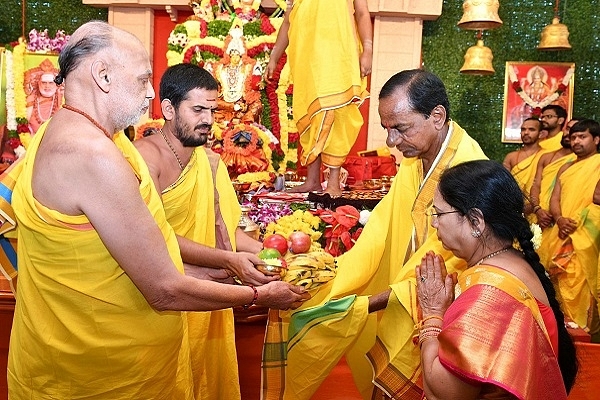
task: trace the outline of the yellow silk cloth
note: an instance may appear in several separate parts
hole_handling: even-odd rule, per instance
[[[177,383],[191,378],[184,364],[178,369],[178,355],[187,349],[185,320],[180,312],[158,312],[151,308],[135,285],[112,257],[85,215],[69,216],[43,206],[33,198],[31,182],[37,150],[46,130],[41,128],[34,137],[23,162],[23,170],[16,183],[13,194],[13,206],[17,219],[19,271],[19,284],[10,345],[8,371],[9,397],[13,399],[53,398],[58,399],[192,399],[192,393],[179,393]],[[166,220],[160,197],[155,188],[146,165],[127,137],[119,133],[113,138],[139,179],[141,195],[165,237],[169,252],[178,269],[184,271],[175,234]]]
[[[209,312],[187,312],[192,366],[194,381],[194,388],[196,399],[240,399],[240,393],[235,340],[235,329],[232,308]],[[167,219],[177,234],[199,243],[212,247],[216,247],[215,224],[214,185],[208,157],[204,148],[199,147],[194,152],[190,161],[177,180],[163,191],[162,196]],[[241,213],[238,201],[224,164],[220,160],[216,176],[216,183],[219,196],[219,206],[228,231],[232,246],[235,251],[235,233]]]
[[[508,398],[508,393],[519,399],[535,400],[558,399],[567,399],[566,391],[556,356],[536,300],[523,282],[503,269],[487,265],[469,268],[460,276],[457,289],[457,298],[445,313],[442,331],[438,337],[439,345],[439,359],[443,366],[465,380],[482,385],[482,391],[479,398],[486,399]]]
[[[404,158],[390,191],[374,209],[359,239],[353,248],[337,259],[338,270],[336,278],[317,289],[312,298],[303,305],[300,310],[322,305],[332,299],[338,299],[350,294],[371,295],[387,290],[391,283],[398,282],[398,286],[408,285],[414,281],[414,268],[426,250],[433,250],[444,255],[450,268],[459,268],[465,265],[442,248],[426,214],[427,208],[431,206],[434,192],[442,172],[450,166],[469,160],[486,158],[478,144],[461,128],[454,122],[450,122],[450,130],[441,152],[427,176],[423,176],[422,160]],[[319,325],[305,335],[329,350],[326,355],[291,351],[287,355],[287,370],[281,365],[280,380],[275,379],[273,349],[276,345],[272,342],[265,344],[265,354],[271,356],[263,366],[263,380],[266,373],[270,375],[265,392],[265,399],[309,399],[311,394],[306,391],[297,393],[291,391],[292,382],[299,380],[305,385],[316,389],[340,357],[345,354],[358,387],[365,398],[369,397],[372,390],[372,369],[364,356],[374,344],[378,323],[378,315],[367,315],[359,311],[348,313],[356,320],[352,323],[357,326],[364,325],[356,334],[351,330],[347,334],[355,340],[351,342],[342,339],[346,333],[342,330],[334,330],[333,324],[323,329]],[[394,335],[390,342],[402,341],[404,335],[412,337],[414,323],[411,305],[416,299],[408,291],[402,305],[390,305],[387,310],[405,310],[393,316]],[[282,328],[270,319],[267,329],[267,337],[271,328]],[[280,312],[283,323],[289,320],[289,313]],[[408,356],[409,361],[415,359],[418,366],[418,352],[415,357]],[[420,248],[418,254],[413,255],[413,247]],[[285,347],[281,351],[285,360]],[[355,306],[365,306],[357,301]],[[285,396],[281,395],[280,390],[285,390]],[[356,321],[357,315],[364,318]],[[335,322],[339,326],[345,326],[340,322]]]
[[[543,235],[541,247],[538,251],[543,264],[548,270],[559,273],[555,276],[557,291],[562,301],[562,306],[566,316],[582,327],[588,326],[588,313],[591,301],[591,295],[598,299],[598,261],[600,245],[600,206],[593,205],[593,195],[596,183],[600,180],[600,154],[596,154],[583,160],[574,162],[559,177],[561,185],[560,207],[562,216],[574,219],[578,225],[576,230],[567,239],[563,240],[558,237],[558,224],[551,228],[547,234]],[[559,261],[560,268],[556,267]]]
[[[558,172],[563,165],[576,159],[576,156],[573,152],[567,155],[553,161],[544,167],[540,187],[540,192],[539,205],[545,210],[549,210],[550,200]]]
[[[516,164],[510,171],[521,189],[527,198],[529,198],[531,189],[536,173],[538,163],[541,156],[547,152],[542,149]]]
[[[563,132],[561,131],[554,136],[553,137],[544,139],[539,142],[540,146],[546,151],[554,151],[558,150],[562,148],[561,142],[562,140]]]
[[[341,166],[355,141],[364,121],[357,107],[369,96],[366,90],[366,79],[361,79],[359,62],[360,48],[360,39],[357,33],[352,0],[295,0],[290,15],[290,21],[288,55],[294,85],[297,89],[293,97],[293,110],[303,151],[300,161],[304,165],[311,164],[320,154],[323,164],[334,167]]]

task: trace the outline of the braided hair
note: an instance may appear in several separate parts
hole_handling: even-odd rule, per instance
[[[525,259],[537,276],[545,292],[557,323],[559,340],[558,353],[558,361],[565,386],[568,393],[573,386],[578,367],[574,343],[567,330],[564,321],[564,315],[556,298],[556,292],[534,248],[532,241],[533,235],[529,223],[523,214],[524,204],[524,196],[513,176],[499,162],[487,160],[478,160],[463,163],[446,170],[442,175],[438,188],[439,192],[447,203],[464,215],[471,214],[473,209],[479,209],[483,215],[487,228],[499,240],[512,243],[516,240],[519,244]]]

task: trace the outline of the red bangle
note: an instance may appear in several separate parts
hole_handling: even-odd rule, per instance
[[[256,304],[256,303],[258,299],[258,292],[255,286],[251,285],[247,285],[252,289],[254,293],[252,301],[250,303],[243,305],[243,308],[246,309],[250,308],[252,305]]]

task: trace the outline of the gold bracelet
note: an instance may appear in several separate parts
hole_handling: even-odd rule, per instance
[[[535,213],[542,208],[540,207],[542,206],[537,205],[536,204],[533,208],[533,213]]]
[[[439,335],[441,331],[440,332],[434,331],[424,334],[419,336],[419,341],[418,343],[420,348],[422,345],[422,343],[429,339],[436,339]]]

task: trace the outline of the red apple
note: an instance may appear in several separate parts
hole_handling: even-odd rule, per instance
[[[269,248],[278,250],[281,255],[282,256],[286,254],[288,249],[287,239],[283,236],[279,234],[272,234],[264,239],[263,244],[263,248]]]
[[[291,251],[296,254],[308,252],[310,249],[312,241],[310,236],[303,232],[299,231],[295,231],[289,235],[290,247]]]

